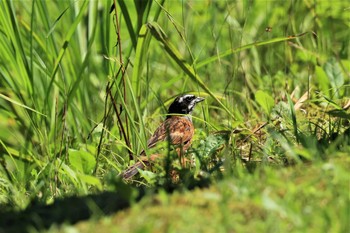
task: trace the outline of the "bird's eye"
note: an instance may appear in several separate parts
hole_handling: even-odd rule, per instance
[[[195,96],[193,95],[187,94],[189,95],[183,95],[185,96],[178,97],[177,102],[180,103],[184,102],[187,103],[191,102],[194,98],[195,100]]]
[[[194,98],[195,100],[195,96],[191,95],[187,95],[184,97],[187,102],[191,102]]]

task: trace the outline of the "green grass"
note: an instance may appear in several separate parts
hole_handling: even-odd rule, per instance
[[[350,92],[350,52],[349,7],[344,0],[329,2],[320,0],[292,1],[117,1],[117,8],[110,13],[113,0],[101,1],[4,1],[0,3],[0,205],[4,216],[14,213],[13,226],[20,225],[22,217],[43,206],[54,212],[49,205],[74,196],[83,197],[111,192],[126,195],[123,190],[144,190],[140,203],[133,197],[126,197],[131,209],[123,211],[117,208],[107,215],[89,202],[92,219],[78,218],[86,221],[69,227],[88,231],[95,228],[103,228],[118,231],[174,231],[179,228],[188,231],[215,231],[317,232],[346,232],[350,227],[345,224],[349,218]],[[207,98],[194,112],[196,134],[189,156],[195,158],[196,167],[181,169],[174,158],[170,166],[179,172],[179,181],[175,182],[167,177],[168,168],[162,162],[155,166],[154,172],[145,172],[133,182],[124,184],[117,176],[145,146],[148,138],[162,119],[173,98],[182,93],[192,93]],[[34,217],[28,219],[44,230],[51,227]],[[0,231],[5,230],[6,218],[0,217]],[[169,220],[180,216],[180,220],[175,223]],[[118,218],[122,224],[114,226]],[[53,220],[63,217],[54,215]],[[60,231],[53,226],[52,231]]]
[[[268,166],[252,174],[243,173],[241,177],[230,178],[221,181],[207,189],[196,189],[192,191],[177,192],[170,196],[164,192],[145,198],[138,204],[127,210],[110,217],[106,217],[97,221],[82,222],[77,225],[77,229],[83,232],[93,232],[97,230],[104,232],[229,232],[250,232],[255,231],[268,232],[346,232],[349,228],[349,206],[348,191],[349,185],[348,171],[350,163],[349,158],[345,160],[333,159],[325,163],[299,166],[291,168],[277,170]],[[64,227],[60,232],[66,232]],[[52,232],[56,232],[53,227]]]

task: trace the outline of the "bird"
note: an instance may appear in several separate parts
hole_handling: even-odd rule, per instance
[[[191,145],[194,132],[194,126],[192,120],[192,112],[197,103],[204,101],[204,98],[189,94],[177,96],[169,107],[166,118],[158,127],[154,132],[147,142],[147,148],[149,149],[155,147],[159,143],[163,141],[169,141],[172,146],[174,146],[177,153],[180,157],[184,154]],[[123,179],[128,180],[130,179],[139,172],[139,169],[143,169],[151,164],[155,160],[159,157],[159,154],[153,154],[150,156],[146,156],[144,149],[140,154],[139,161],[122,172]]]

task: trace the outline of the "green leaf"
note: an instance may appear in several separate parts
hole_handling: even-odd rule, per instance
[[[334,93],[336,97],[339,97],[339,91],[340,87],[344,85],[344,79],[342,71],[340,66],[336,59],[333,57],[332,57],[324,64],[323,68],[327,75],[330,82],[331,86],[334,90]]]
[[[71,149],[69,151],[69,160],[71,165],[77,170],[85,174],[92,174],[93,171],[96,164],[96,160],[94,156],[89,153],[85,151],[79,150],[80,151]]]
[[[135,54],[134,65],[133,74],[132,78],[134,86],[133,89],[136,90],[136,95],[140,97],[140,78],[142,74],[143,68],[146,60],[145,56],[147,55],[147,50],[149,49],[149,45],[151,40],[150,32],[149,34],[148,31],[147,25],[143,25],[140,30]]]
[[[327,96],[330,96],[329,89],[329,81],[327,75],[322,67],[318,66],[315,66],[315,68],[316,80],[319,85],[320,90]]]
[[[136,48],[137,41],[136,40],[136,33],[133,27],[132,21],[133,22],[132,18],[131,18],[129,13],[128,8],[125,3],[125,1],[119,0],[118,0],[118,4],[119,4],[122,15],[124,18],[129,35],[129,37],[131,40],[133,47]]]
[[[201,140],[200,144],[196,150],[198,152],[198,156],[199,156],[203,159],[209,159],[216,155],[218,151],[220,151],[223,147],[229,140],[231,132],[229,131],[221,131],[214,134],[209,135],[205,140]]]
[[[95,186],[100,190],[102,190],[102,185],[101,181],[97,178],[93,176],[90,175],[80,174],[77,176],[83,181],[88,184]]]
[[[34,112],[45,117],[48,117],[45,114],[41,113],[38,111],[37,111],[34,109],[27,106],[26,105],[16,101],[17,100],[14,100],[0,93],[0,98],[2,98],[14,104],[29,110]]]
[[[48,100],[49,98],[49,94],[51,93],[51,89],[55,80],[56,74],[58,70],[65,53],[74,34],[79,24],[84,17],[85,9],[87,8],[89,1],[84,1],[79,11],[79,13],[76,17],[74,21],[70,26],[68,30],[63,43],[56,58],[50,77],[51,82],[50,80],[49,86],[47,90],[45,99]]]
[[[157,174],[154,173],[150,171],[142,170],[140,168],[139,172],[142,178],[143,177],[148,183],[153,184],[156,182],[156,178],[158,177]]]
[[[257,102],[264,110],[267,115],[269,115],[270,114],[272,109],[274,106],[275,105],[274,100],[270,95],[265,92],[261,90],[258,90],[255,94],[255,98]]]

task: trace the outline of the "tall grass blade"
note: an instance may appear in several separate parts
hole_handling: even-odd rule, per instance
[[[53,84],[55,81],[56,74],[58,70],[61,61],[69,45],[69,43],[73,35],[76,31],[78,25],[81,21],[83,19],[84,13],[87,7],[89,2],[84,0],[83,4],[80,9],[79,13],[75,19],[72,25],[69,29],[67,33],[63,44],[60,50],[59,51],[58,56],[55,61],[53,69],[50,76],[51,81],[50,81],[46,94],[45,100],[48,101],[49,94],[51,93],[51,89]]]
[[[290,108],[291,114],[293,125],[293,129],[294,135],[297,141],[298,142],[299,142],[299,138],[297,122],[295,111],[294,105],[293,102],[288,94],[286,95],[287,97]]]
[[[12,99],[0,93],[0,97],[14,104],[29,110],[43,116],[47,117],[46,115],[34,109],[27,106]]]
[[[274,44],[275,43],[287,41],[297,39],[309,33],[307,32],[305,32],[300,34],[286,37],[282,37],[274,38],[269,40],[258,42],[256,42],[242,46],[238,48],[228,50],[225,52],[221,53],[221,54],[210,57],[202,61],[197,63],[197,68],[199,68],[213,62],[218,60],[235,53],[245,50],[264,45]]]
[[[202,80],[192,67],[186,62],[180,53],[167,38],[166,34],[164,32],[158,24],[154,22],[150,23],[147,24],[147,25],[153,37],[163,44],[164,47],[166,51],[169,55],[179,66],[191,79],[193,82],[197,84],[211,96],[229,115],[231,118],[235,119],[234,115],[217,97],[208,87]]]

